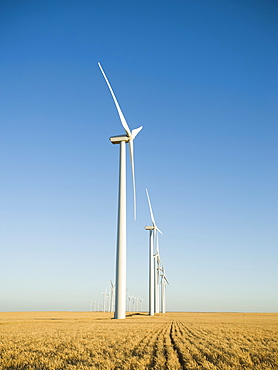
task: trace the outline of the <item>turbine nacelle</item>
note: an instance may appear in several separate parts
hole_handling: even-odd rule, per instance
[[[130,138],[126,135],[117,135],[119,136],[114,136],[109,138],[109,140],[110,140],[112,144],[119,144],[123,141],[127,143],[128,141],[129,143]]]
[[[124,135],[119,135],[111,137],[108,139],[110,140],[112,144],[119,144],[123,141],[127,143],[135,139],[135,138],[142,129],[144,127],[140,126],[139,128],[132,130],[131,135],[130,137],[128,134]],[[133,156],[133,153],[132,154]]]
[[[145,230],[153,230],[156,228],[153,226],[145,226]]]

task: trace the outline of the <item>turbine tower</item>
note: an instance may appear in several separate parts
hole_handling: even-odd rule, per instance
[[[142,126],[134,130],[130,131],[129,127],[121,110],[115,95],[100,63],[97,63],[107,84],[115,104],[121,122],[126,134],[112,137],[110,137],[111,144],[120,144],[120,155],[119,178],[118,212],[117,244],[116,257],[115,308],[114,319],[125,319],[126,305],[126,147],[125,143],[129,143],[130,156],[132,173],[134,210],[134,217],[136,220],[136,195],[135,186],[134,163],[134,158],[133,141],[142,128]]]
[[[149,244],[149,315],[154,315],[155,312],[160,312],[157,309],[157,272],[157,253],[155,256],[153,251],[154,241],[156,237],[156,231],[162,233],[158,228],[155,222],[149,195],[147,188],[146,191],[149,206],[152,223],[152,226],[146,226],[145,229],[150,231]]]
[[[153,238],[154,226],[146,226],[145,229],[150,231],[149,238],[149,315],[154,315],[154,266],[153,247]]]

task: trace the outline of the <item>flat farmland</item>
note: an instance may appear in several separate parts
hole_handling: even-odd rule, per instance
[[[137,314],[133,313],[128,314],[126,320],[113,320],[111,313],[93,312],[27,312],[15,313],[0,313],[0,369],[42,369],[46,370],[63,369],[168,369],[172,370],[185,369],[278,369],[278,314],[224,313],[174,313],[158,314],[152,317],[144,313]]]

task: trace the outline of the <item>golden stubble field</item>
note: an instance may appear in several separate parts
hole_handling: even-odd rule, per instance
[[[108,313],[52,312],[24,312],[20,313],[0,313],[0,369],[145,369],[238,369],[278,369],[278,314],[210,313],[175,313],[157,314],[153,318],[144,313],[128,315],[126,320],[112,320],[112,314]]]

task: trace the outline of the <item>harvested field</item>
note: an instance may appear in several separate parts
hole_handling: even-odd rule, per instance
[[[126,320],[111,320],[112,314],[107,313],[41,312],[25,313],[0,313],[0,369],[41,369],[45,370],[66,369],[194,369],[251,369],[278,369],[278,314],[209,313],[176,313],[158,314],[153,317],[143,314],[130,314]]]

